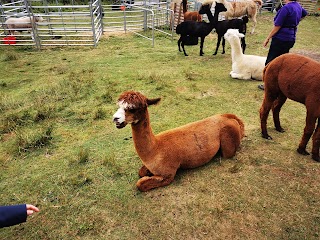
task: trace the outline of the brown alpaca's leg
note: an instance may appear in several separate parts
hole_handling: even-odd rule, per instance
[[[241,138],[240,126],[235,122],[236,121],[232,122],[228,125],[222,128],[220,134],[220,146],[222,154],[222,157],[226,158],[230,158],[234,156],[240,144]]]
[[[157,176],[150,176],[152,177],[145,176],[138,180],[137,184],[136,184],[138,189],[143,192],[159,187],[165,186],[170,184],[174,179],[174,175],[171,175],[167,177]]]
[[[318,119],[318,123],[315,131],[313,136],[313,140],[312,155],[312,159],[314,159],[316,161],[320,162],[319,150],[320,146],[320,119]]]
[[[287,97],[281,92],[278,97],[274,103],[272,107],[273,115],[274,124],[277,131],[282,132],[284,132],[284,129],[281,127],[279,114],[281,109],[281,108],[286,101],[287,99]]]
[[[308,110],[307,111],[306,122],[306,126],[305,126],[303,135],[298,148],[297,150],[298,152],[299,153],[303,155],[309,155],[309,152],[306,151],[306,146],[314,131],[314,129],[316,122],[317,118],[310,114]]]
[[[272,138],[272,137],[268,135],[267,128],[267,121],[269,113],[275,99],[267,98],[266,94],[268,93],[265,93],[265,97],[263,101],[262,105],[260,109],[260,117],[261,125],[262,137],[271,140]]]
[[[140,177],[149,176],[153,176],[153,174],[143,165],[140,169],[139,171],[139,175]]]

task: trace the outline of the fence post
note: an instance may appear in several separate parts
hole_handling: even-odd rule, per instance
[[[32,9],[32,5],[28,3],[30,2],[28,0],[24,0],[24,2],[27,12],[28,16],[30,19],[31,24],[32,28],[32,36],[33,40],[35,43],[38,50],[40,50],[41,45],[39,37],[37,32],[37,28],[34,19],[34,15]]]

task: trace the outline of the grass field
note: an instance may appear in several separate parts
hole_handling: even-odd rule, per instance
[[[30,203],[38,206],[41,212],[29,218],[27,223],[0,230],[0,239],[214,239],[320,239],[320,165],[307,156],[298,155],[296,150],[303,131],[306,111],[303,105],[288,100],[281,111],[281,118],[285,133],[279,133],[274,130],[270,115],[268,128],[273,140],[261,139],[259,112],[264,92],[257,89],[258,81],[235,80],[229,77],[231,66],[230,47],[227,42],[226,54],[213,56],[217,37],[213,34],[205,40],[204,57],[199,57],[199,46],[186,47],[189,58],[178,52],[176,41],[157,35],[154,49],[148,41],[137,36],[128,35],[105,36],[96,48],[46,48],[41,51],[25,47],[0,47],[0,193],[1,205],[24,203]],[[196,169],[179,171],[172,185],[143,193],[139,192],[135,187],[141,162],[133,146],[130,126],[118,131],[112,122],[112,116],[117,109],[116,100],[121,92],[132,89],[139,91],[152,98],[162,97],[161,103],[149,109],[153,129],[155,133],[219,113],[234,113],[245,121],[246,135],[236,156],[230,160],[216,156],[209,164]],[[299,26],[297,41],[291,52],[303,54],[320,60],[320,17],[308,16]],[[264,13],[258,16],[258,23],[255,34],[247,36],[247,53],[266,56],[268,50],[261,46],[272,26],[273,14]]]

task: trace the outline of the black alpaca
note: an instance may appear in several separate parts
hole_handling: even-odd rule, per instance
[[[184,46],[185,46],[187,41],[191,38],[192,39],[200,37],[201,38],[200,49],[200,56],[204,55],[203,49],[203,45],[205,37],[209,34],[216,25],[218,21],[218,16],[220,12],[227,11],[227,10],[224,5],[220,3],[216,3],[215,9],[214,16],[212,14],[210,9],[212,4],[208,4],[202,5],[199,11],[200,14],[207,14],[208,18],[210,22],[208,23],[204,22],[186,21],[179,24],[176,29],[176,33],[181,35],[178,41],[178,48],[181,53],[180,44],[182,48],[185,56],[188,56],[185,50]]]
[[[248,22],[248,18],[249,17],[245,16],[241,18],[243,19],[235,19],[220,21],[216,24],[216,32],[218,35],[218,37],[216,49],[214,54],[212,55],[216,55],[218,51],[220,44],[222,38],[222,45],[223,49],[222,54],[226,53],[225,52],[225,40],[224,35],[227,31],[229,29],[238,29],[239,31],[239,33],[246,34],[247,27],[246,25]],[[244,37],[242,38],[241,39],[241,46],[244,54],[246,48],[245,37]]]

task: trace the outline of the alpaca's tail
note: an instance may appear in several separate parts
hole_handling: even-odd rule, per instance
[[[229,119],[233,119],[237,121],[240,127],[241,133],[241,138],[245,136],[245,133],[244,124],[242,120],[236,116],[237,115],[226,113],[228,114],[222,114],[222,116],[227,118]]]
[[[262,81],[265,82],[264,79],[265,81],[265,73],[268,66],[269,65],[266,65],[263,70],[263,77]]]

